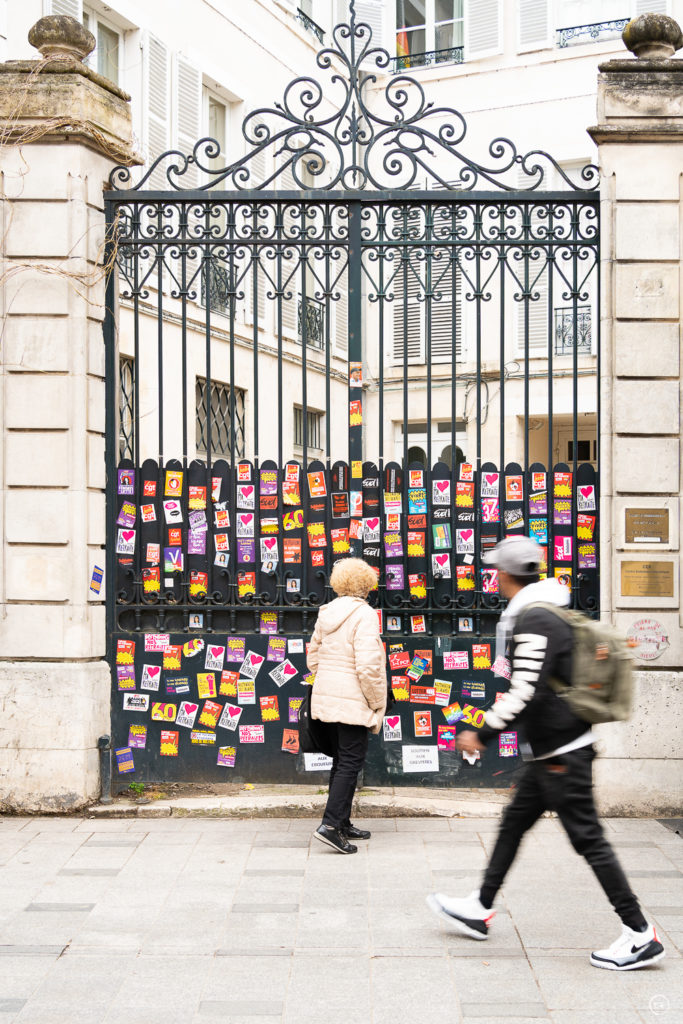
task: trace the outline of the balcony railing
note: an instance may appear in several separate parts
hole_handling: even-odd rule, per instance
[[[453,47],[434,51],[404,55],[391,58],[391,62],[393,73],[420,67],[438,64],[453,63],[464,63],[464,47]]]
[[[591,353],[591,332],[592,324],[591,307],[587,305],[575,307],[563,307],[555,309],[555,355],[572,354],[574,350],[575,328],[576,322],[576,344],[577,352]]]
[[[324,304],[308,297],[305,300],[305,328],[307,345],[317,349],[324,350],[325,346],[324,312]],[[304,324],[303,320],[304,310],[304,300],[298,299],[298,333],[299,341],[302,341]]]
[[[576,41],[581,42],[581,37],[586,36],[592,41],[596,41],[601,38],[614,37],[620,35],[630,19],[624,18],[598,23],[557,29],[557,42],[558,48],[565,48]]]
[[[295,16],[302,24],[306,30],[315,35],[321,44],[324,42],[324,30],[302,10],[299,7]]]

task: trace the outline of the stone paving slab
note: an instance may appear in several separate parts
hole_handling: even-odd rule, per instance
[[[574,854],[556,819],[543,819],[527,839],[499,897],[496,917],[487,943],[472,942],[448,930],[430,912],[423,897],[433,889],[464,895],[477,884],[497,823],[489,817],[356,819],[374,833],[354,857],[341,857],[312,839],[314,821],[286,818],[224,820],[169,816],[162,818],[0,819],[0,842],[5,841],[0,873],[0,1024],[206,1024],[219,1019],[226,1024],[419,1024],[433,1019],[445,1024],[675,1024],[683,1022],[683,840],[657,822],[611,819],[605,824],[645,909],[655,921],[669,956],[653,969],[622,974],[595,970],[588,961],[589,951],[615,939],[620,925],[585,862]]]

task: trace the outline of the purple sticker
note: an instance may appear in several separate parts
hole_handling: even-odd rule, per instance
[[[245,658],[246,644],[245,637],[229,636],[227,640],[226,654],[225,656],[226,662],[242,664]]]
[[[593,569],[597,568],[596,547],[594,543],[579,543],[577,547],[578,553],[578,569]]]
[[[199,532],[190,530],[188,534],[188,544],[187,553],[194,555],[204,555],[206,552],[206,539],[207,535],[206,531]]]
[[[255,543],[254,539],[237,538],[237,561],[242,564],[255,562]]]
[[[117,669],[118,690],[120,691],[135,690],[136,686],[135,671],[133,666],[119,665]]]
[[[555,525],[571,525],[571,500],[564,498],[554,499],[554,506],[553,521]]]
[[[531,494],[529,497],[529,511],[531,515],[543,515],[547,514],[547,496],[545,491],[538,494]]]
[[[277,495],[277,470],[262,470],[260,472],[260,495]]]
[[[388,590],[402,590],[405,586],[405,582],[404,569],[403,565],[386,565],[386,585]]]
[[[389,532],[385,532],[384,537],[385,557],[389,558],[394,557],[403,557],[403,545],[401,535],[400,533]]]
[[[118,480],[117,493],[120,495],[133,495],[135,488],[135,469],[118,469]]]

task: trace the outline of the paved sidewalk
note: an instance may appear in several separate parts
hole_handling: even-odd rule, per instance
[[[423,902],[426,892],[468,893],[476,883],[498,823],[493,818],[365,820],[373,835],[354,857],[341,857],[311,839],[311,819],[269,820],[10,818],[0,820],[0,1024],[197,1024],[275,1024],[527,1024],[680,1024],[683,1020],[683,840],[654,820],[610,819],[604,824],[648,913],[655,919],[669,957],[653,968],[622,974],[596,970],[587,962],[590,949],[611,943],[620,926],[583,860],[574,854],[555,819],[542,819],[529,837],[505,887],[489,941],[481,944],[447,933]]]

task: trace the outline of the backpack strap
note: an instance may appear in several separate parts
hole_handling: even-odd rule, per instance
[[[526,613],[532,609],[539,608],[549,611],[562,621],[571,626],[570,611],[564,607],[548,602],[537,601],[525,606],[516,620],[513,632],[514,633],[523,620]],[[548,676],[547,681],[548,686],[556,693],[560,695],[564,694],[570,689],[570,685],[560,680],[553,676]]]

